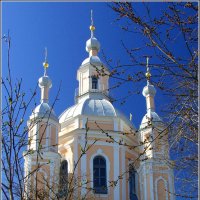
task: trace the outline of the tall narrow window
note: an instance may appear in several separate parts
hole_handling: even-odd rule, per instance
[[[92,89],[98,89],[98,78],[96,76],[92,76]]]
[[[136,172],[132,165],[130,165],[129,168],[129,194],[130,200],[138,200],[136,193]]]
[[[93,161],[93,185],[94,193],[99,194],[107,194],[107,185],[106,181],[107,183],[106,176],[106,160],[101,156],[96,156]]]
[[[68,189],[68,164],[67,160],[63,160],[61,163],[60,170],[60,184],[59,193],[59,197],[63,197],[67,195]]]

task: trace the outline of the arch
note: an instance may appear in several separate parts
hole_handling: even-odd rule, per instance
[[[168,200],[168,191],[167,193],[168,188],[166,179],[165,179],[161,176],[159,176],[155,181],[155,188],[156,196],[156,200],[159,200],[158,191],[158,183],[159,181],[163,181],[164,182],[165,196],[166,196],[165,200]]]
[[[109,184],[109,180],[110,168],[110,162],[107,156],[105,155],[107,154],[104,154],[102,149],[98,149],[96,153],[91,156],[90,161],[90,167],[91,183],[91,188],[94,188],[94,184],[93,179],[94,179],[93,166],[93,162],[94,158],[99,156],[103,157],[103,158],[106,162],[106,186],[110,185]],[[103,194],[108,194],[109,192],[109,187],[107,187],[106,193],[100,193]]]

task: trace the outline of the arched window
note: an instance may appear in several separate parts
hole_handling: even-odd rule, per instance
[[[136,193],[136,172],[133,166],[131,165],[129,165],[129,196],[130,200],[138,200]]]
[[[104,157],[100,156],[96,156],[93,161],[93,185],[94,193],[99,194],[107,194],[107,188],[106,171],[106,159],[105,161]]]
[[[60,184],[59,193],[59,197],[63,197],[67,195],[68,189],[68,164],[67,160],[63,160],[61,163],[60,170],[60,177],[59,186]]]
[[[94,76],[92,76],[92,89],[98,89],[98,77]]]

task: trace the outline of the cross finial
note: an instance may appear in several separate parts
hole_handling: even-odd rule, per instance
[[[147,71],[145,75],[147,80],[147,84],[149,84],[151,75],[149,65],[149,58],[147,55],[147,61],[146,65]]]
[[[90,28],[91,32],[91,39],[93,37],[95,28],[93,18],[93,10],[91,10],[91,24]]]
[[[45,50],[44,55],[45,59],[43,63],[44,71],[44,76],[48,75],[46,73],[47,69],[49,66],[47,59],[48,51],[47,53],[47,49],[45,46]]]
[[[47,54],[48,56],[47,48],[45,46],[45,63],[47,60]]]
[[[91,24],[93,27],[93,10],[91,10]]]

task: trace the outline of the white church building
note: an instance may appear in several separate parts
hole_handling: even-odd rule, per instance
[[[52,86],[52,82],[47,73],[48,63],[46,59],[43,64],[45,72],[43,76],[39,79],[39,86],[41,89],[41,99],[39,105],[35,108],[28,121],[29,133],[29,144],[27,152],[24,155],[25,162],[24,169],[26,178],[25,185],[25,196],[29,199],[45,199],[63,199],[130,200],[174,200],[174,185],[173,170],[170,166],[170,162],[167,138],[167,131],[165,125],[155,110],[154,98],[156,93],[156,89],[150,82],[150,73],[148,67],[146,72],[147,83],[143,90],[143,95],[146,100],[146,105],[147,111],[144,115],[139,130],[137,130],[129,119],[113,106],[110,99],[109,92],[109,70],[102,62],[98,55],[100,48],[100,43],[94,36],[95,28],[92,21],[90,28],[91,35],[86,44],[86,49],[88,56],[80,65],[77,69],[77,80],[79,84],[75,104],[63,111],[63,112],[58,118],[54,112],[48,101],[49,97],[49,91]]]

